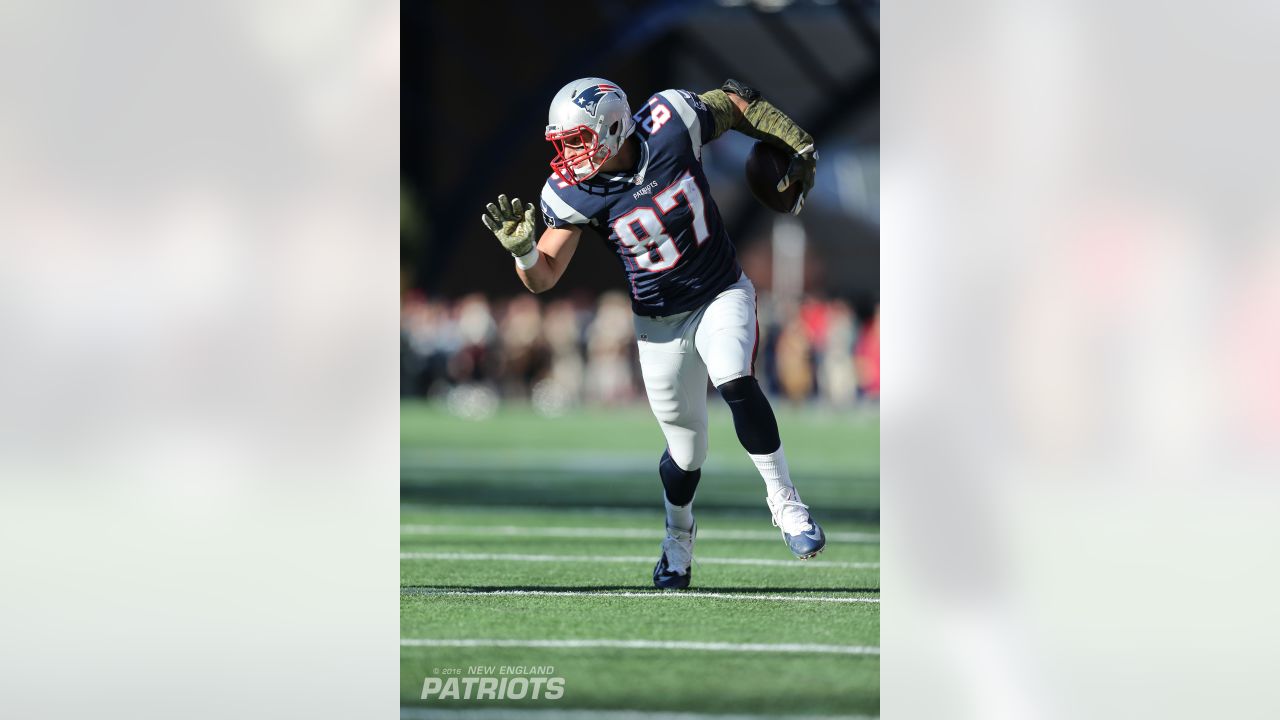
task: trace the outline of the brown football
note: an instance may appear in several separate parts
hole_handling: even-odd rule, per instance
[[[782,192],[776,191],[777,184],[784,177],[791,160],[791,153],[763,141],[756,141],[746,161],[745,173],[748,186],[755,197],[761,204],[779,213],[789,213],[794,206],[800,191],[800,183],[795,183]]]

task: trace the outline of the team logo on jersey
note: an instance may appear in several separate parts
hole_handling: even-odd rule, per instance
[[[599,84],[587,88],[583,90],[575,97],[573,102],[584,109],[590,116],[595,117],[596,106],[606,93],[611,92],[617,92],[619,89],[615,86],[608,84]]]

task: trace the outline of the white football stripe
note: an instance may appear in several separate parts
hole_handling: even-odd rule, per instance
[[[543,527],[410,524],[401,526],[400,532],[406,535],[435,534],[521,536],[559,538],[575,538],[584,537],[614,539],[663,539],[665,532],[658,528],[570,527]],[[710,529],[699,531],[699,539],[723,540],[770,541],[780,541],[780,532],[768,530],[721,530]],[[853,543],[879,543],[879,533],[839,532],[829,532],[825,534],[829,541]]]
[[[589,221],[587,217],[572,207],[553,190],[550,184],[553,180],[548,180],[542,190],[540,198],[542,202],[549,206],[553,214],[562,221],[576,225],[586,225]]]
[[[675,592],[591,591],[513,590],[497,590],[489,591],[418,588],[409,587],[401,590],[402,595],[446,596],[450,595],[471,596],[544,596],[613,597],[658,599],[710,599],[849,603],[881,603],[881,598],[789,595],[745,594],[690,591]]]
[[[438,552],[401,552],[399,558],[403,560],[491,561],[542,562],[647,563],[655,562],[652,556],[551,555],[535,554],[463,553]],[[852,562],[809,560],[804,561],[754,558],[695,558],[694,564],[827,568],[860,569],[879,569],[880,562]]]
[[[459,648],[486,647],[560,649],[587,648],[681,650],[720,652],[751,652],[864,655],[880,655],[880,647],[839,645],[782,643],[778,644],[680,641],[625,640],[615,639],[544,640],[526,639],[440,639],[404,638],[400,640],[401,647],[455,647]]]
[[[696,112],[676,90],[665,90],[658,94],[666,100],[681,118],[688,132],[694,156],[701,161],[701,146],[702,142],[699,116]]]
[[[446,709],[428,707],[401,707],[401,720],[574,720],[766,720],[863,720],[875,720],[874,716],[826,715],[782,715],[712,714],[681,712],[654,712],[637,710],[498,708]]]

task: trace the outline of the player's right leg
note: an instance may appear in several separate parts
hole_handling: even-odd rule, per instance
[[[664,589],[688,587],[691,577],[691,566],[696,527],[692,512],[693,501],[707,449],[706,369],[693,343],[691,330],[682,315],[674,318],[635,318],[642,376],[650,405],[668,444],[659,462],[659,475],[663,484],[666,515],[666,537],[653,576],[655,586]]]

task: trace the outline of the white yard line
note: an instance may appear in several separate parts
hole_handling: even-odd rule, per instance
[[[880,655],[880,647],[864,646],[783,643],[779,644],[675,641],[628,640],[612,639],[546,640],[524,639],[427,639],[401,638],[401,647],[506,648],[573,649],[582,648],[634,649],[639,650],[679,650],[721,652],[751,652],[862,655]]]
[[[868,603],[877,604],[881,602],[880,598],[862,597],[831,596],[781,595],[725,593],[691,591],[673,592],[592,591],[510,590],[499,590],[487,591],[422,588],[405,588],[401,590],[401,595],[447,596],[451,595],[466,596],[564,596],[587,597],[612,597],[662,599],[709,599],[849,603]]]
[[[775,715],[719,714],[654,712],[639,710],[552,709],[491,708],[487,709],[438,709],[426,707],[401,707],[400,720],[553,720],[561,718],[568,720],[822,720],[875,720],[874,716],[828,715]]]
[[[401,467],[408,470],[425,469],[435,471],[454,469],[491,471],[535,469],[540,472],[562,471],[594,474],[628,472],[653,472],[657,464],[653,458],[645,455],[597,452],[593,453],[555,451],[539,451],[532,449],[500,449],[494,448],[481,451],[401,450]]]
[[[663,530],[655,528],[561,527],[490,526],[461,525],[410,524],[399,527],[402,535],[482,535],[567,538],[661,539],[666,536]],[[724,540],[748,540],[776,541],[781,537],[779,532],[767,530],[719,530],[709,529],[699,531],[699,539]],[[880,539],[878,533],[838,532],[828,532],[827,537],[830,541],[856,543],[878,543]]]
[[[506,470],[548,472],[565,471],[597,475],[605,473],[632,472],[656,475],[658,461],[656,457],[648,453],[522,448],[487,448],[475,450],[408,448],[400,451],[401,467],[408,470],[427,470],[434,471],[458,469],[488,471]],[[713,458],[702,466],[704,470],[712,464],[717,472],[756,475],[756,470],[739,455],[731,460],[727,454],[720,458]],[[807,471],[830,475],[847,475],[850,469],[845,466],[824,464],[818,467],[808,466]]]
[[[647,563],[655,562],[652,556],[514,554],[482,553],[417,552],[400,552],[400,560],[488,561],[541,562]],[[755,558],[695,558],[694,565],[724,565],[864,569],[879,569],[880,562],[853,562],[810,560],[805,561]]]

